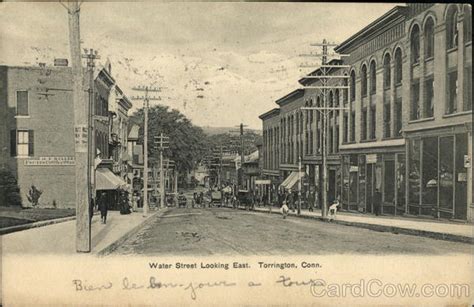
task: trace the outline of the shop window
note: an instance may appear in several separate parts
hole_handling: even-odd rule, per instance
[[[356,80],[355,71],[352,71],[350,75],[350,100],[353,101],[355,100],[356,82]]]
[[[16,115],[19,116],[28,116],[29,114],[29,108],[28,91],[17,91],[16,94]]]
[[[424,206],[424,210],[422,210],[422,214],[426,215],[430,215],[434,212],[430,211],[437,206],[438,165],[438,138],[436,137],[423,138],[422,163],[422,186],[423,190],[422,197],[422,205]]]
[[[451,114],[456,112],[457,110],[458,85],[457,72],[458,71],[452,71],[448,73],[447,82],[447,99],[446,114]]]
[[[372,61],[370,64],[370,94],[375,94],[376,92],[376,66],[375,61]]]
[[[471,6],[469,5],[464,5],[464,20],[463,24],[464,28],[464,43],[472,42],[472,17]]]
[[[384,89],[390,89],[391,85],[391,72],[390,63],[391,61],[390,54],[387,53],[384,58],[383,67],[383,74],[384,78],[383,79]]]
[[[370,135],[370,139],[372,140],[376,139],[376,108],[375,104],[373,105],[372,105],[370,109],[371,110],[371,114]]]
[[[448,10],[446,20],[446,32],[447,30],[446,37],[447,49],[450,50],[448,49],[456,48],[458,44],[458,14],[456,5],[451,5]]]
[[[386,103],[384,104],[383,115],[383,122],[384,120],[383,132],[384,138],[388,138],[391,137],[391,107],[390,103]]]
[[[384,202],[387,203],[395,204],[395,161],[391,160],[385,160],[384,163],[384,197]]]
[[[411,54],[411,64],[413,65],[419,63],[420,55],[420,30],[418,25],[414,25],[412,29],[410,38]]]
[[[350,177],[350,161],[349,156],[343,156],[342,161],[342,201],[345,208],[346,209],[349,202],[349,197]]]
[[[410,214],[418,214],[419,212],[417,208],[420,203],[420,195],[422,191],[421,184],[421,140],[417,139],[409,140],[408,167],[409,165],[408,176],[408,194],[409,198],[410,210]],[[412,210],[414,205],[415,209],[416,210]]]
[[[420,100],[419,102],[420,96],[420,87],[419,80],[414,80],[412,84],[411,90],[412,100],[411,110],[410,117],[411,120],[416,120],[420,118]]]
[[[466,220],[467,216],[467,173],[468,169],[464,167],[464,156],[468,154],[468,136],[466,133],[456,135],[455,162],[456,173],[454,178],[455,182],[455,213],[454,211],[455,218],[460,219]]]
[[[424,32],[425,46],[425,59],[432,58],[434,55],[434,23],[433,19],[430,17],[426,20]]]
[[[433,117],[434,111],[434,81],[433,77],[432,77],[425,79],[425,94],[424,101],[425,99],[424,112],[424,117]]]
[[[367,108],[364,108],[361,113],[361,140],[366,140],[367,138]]]
[[[397,48],[395,52],[395,84],[397,85],[401,84],[403,77],[402,71],[403,73],[402,64],[402,56],[401,49],[399,48]]]
[[[361,71],[361,93],[362,97],[366,97],[367,95],[367,69],[366,65],[363,65]]]
[[[447,210],[452,210],[453,206],[454,180],[454,136],[449,136],[447,137],[440,137],[439,140],[440,155],[439,172],[439,208]]]
[[[464,88],[464,92],[465,96],[463,106],[464,111],[467,111],[472,110],[472,66],[471,66],[464,68],[464,82],[465,80]]]
[[[349,194],[350,204],[357,204],[358,198],[357,194],[358,192],[358,159],[357,155],[351,155],[350,158],[350,167],[349,171],[350,175],[349,184]]]

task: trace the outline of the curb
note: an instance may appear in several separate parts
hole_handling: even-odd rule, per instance
[[[36,222],[19,225],[9,227],[1,228],[0,231],[0,235],[3,235],[19,231],[46,226],[50,225],[69,221],[77,219],[76,218],[76,216],[69,216],[71,217],[67,217]]]
[[[144,221],[133,228],[127,232],[114,242],[109,245],[98,252],[96,254],[97,256],[102,257],[106,256],[112,253],[128,239],[134,235],[149,222],[150,222],[151,218],[157,216],[161,217],[162,215],[168,211],[168,208],[163,209],[165,210],[158,211],[154,213],[147,217]]]
[[[401,234],[417,236],[430,238],[440,240],[470,244],[474,244],[474,238],[460,235],[445,233],[423,230],[413,229],[394,226],[381,225],[359,222],[353,222],[338,220],[333,220],[329,223],[339,224],[342,225],[367,229],[380,232],[390,232],[396,234]],[[294,213],[290,213],[289,216],[293,216],[298,218],[313,219],[325,222],[329,222],[328,220],[318,216],[314,216],[302,215],[299,216]],[[253,212],[264,213],[268,214],[270,210],[253,210]],[[271,212],[271,214],[280,214],[279,209]],[[240,207],[237,209],[245,210],[245,208]]]

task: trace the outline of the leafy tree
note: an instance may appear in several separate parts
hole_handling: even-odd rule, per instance
[[[206,150],[206,141],[207,137],[201,128],[193,125],[190,120],[177,110],[173,109],[170,110],[167,106],[158,105],[150,108],[148,114],[148,151],[149,157],[154,157],[158,159],[159,153],[154,143],[154,137],[158,136],[162,133],[169,138],[169,149],[165,150],[164,156],[175,161],[179,173],[184,174],[194,169],[196,165],[202,158]],[[132,115],[131,120],[136,124],[140,126],[139,137],[143,143],[143,122],[144,114],[143,109],[140,109]]]

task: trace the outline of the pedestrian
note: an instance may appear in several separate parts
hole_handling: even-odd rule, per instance
[[[285,200],[282,205],[280,209],[281,212],[283,216],[283,219],[287,219],[286,218],[289,212],[289,209],[287,205],[287,201]]]
[[[101,222],[104,224],[106,224],[107,215],[108,207],[106,196],[106,192],[101,192],[101,193],[98,200],[98,206],[101,213]]]
[[[89,214],[90,222],[91,222],[93,217],[95,205],[95,201],[93,197],[90,198],[89,209]]]
[[[287,200],[288,205],[289,203],[289,209],[294,212],[295,211],[294,204],[294,195],[291,190],[291,188],[288,193]]]
[[[339,197],[338,195],[332,204],[329,208],[329,221],[330,221],[337,218],[337,213],[338,207],[340,203],[339,202]]]
[[[313,210],[315,199],[315,195],[314,190],[311,189],[309,192],[308,199],[308,210],[311,212],[313,212]]]
[[[380,190],[377,188],[375,189],[373,200],[374,212],[376,216],[380,215],[380,208],[382,200],[382,196]]]

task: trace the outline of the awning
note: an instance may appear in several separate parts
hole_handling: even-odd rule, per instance
[[[305,172],[301,172],[293,171],[283,182],[280,186],[280,187],[284,187],[286,189],[292,189],[298,181],[300,177],[303,178],[306,176]]]
[[[109,169],[105,168],[100,168],[96,170],[96,190],[115,190],[121,187],[126,185],[125,181],[124,181],[119,177],[113,174]]]

